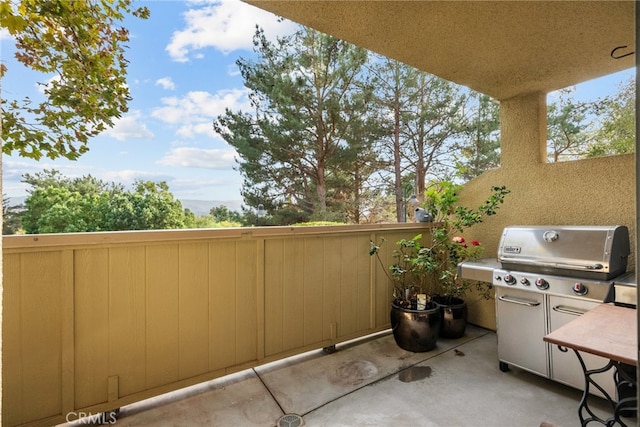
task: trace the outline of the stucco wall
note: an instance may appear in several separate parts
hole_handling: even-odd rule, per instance
[[[532,94],[503,101],[501,105],[502,164],[499,169],[491,170],[467,184],[461,196],[461,203],[467,206],[478,206],[487,196],[492,185],[505,185],[511,192],[496,216],[487,217],[483,223],[469,230],[468,238],[478,239],[486,248],[485,257],[495,257],[502,229],[510,225],[539,225],[550,224],[627,225],[632,237],[632,251],[628,269],[633,269],[635,262],[635,166],[634,155],[611,156],[571,162],[555,163],[545,163],[546,139],[546,102],[544,94]],[[470,306],[470,322],[492,329],[496,327],[494,301],[483,300]]]

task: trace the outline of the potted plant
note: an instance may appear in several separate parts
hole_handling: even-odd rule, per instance
[[[396,331],[409,330],[416,327],[394,325],[394,320],[403,319],[407,320],[412,316],[417,317],[421,312],[436,306],[440,317],[438,328],[438,334],[443,337],[456,338],[464,335],[467,319],[467,307],[463,297],[474,284],[485,298],[490,297],[490,285],[479,282],[472,282],[460,279],[457,275],[457,264],[463,261],[479,257],[484,249],[477,240],[466,241],[462,234],[467,227],[482,222],[484,216],[494,215],[509,191],[504,187],[491,187],[491,194],[477,210],[457,205],[461,186],[445,181],[436,184],[426,190],[421,212],[426,211],[434,223],[429,239],[425,242],[420,234],[409,240],[403,239],[396,242],[398,246],[393,255],[394,263],[384,270],[394,286],[394,297],[391,310],[392,329],[397,343],[403,348],[409,347],[416,348],[435,347],[435,341],[425,344],[399,344],[404,341],[404,337],[396,337]],[[384,266],[379,255],[380,246],[371,241],[370,254],[377,256],[379,262]],[[418,303],[418,294],[427,301],[426,305]],[[404,311],[402,317],[396,313]]]
[[[490,298],[491,284],[464,280],[457,276],[457,266],[460,262],[478,258],[485,250],[477,240],[466,240],[463,234],[466,228],[482,222],[484,217],[494,215],[509,192],[504,186],[492,186],[490,194],[478,208],[473,209],[458,205],[460,186],[449,182],[441,182],[426,190],[423,208],[429,212],[438,226],[431,230],[430,257],[431,267],[428,272],[430,282],[434,284],[433,299],[441,306],[442,323],[441,336],[449,338],[457,338],[465,334],[467,319],[467,305],[464,297],[474,285],[483,298]]]
[[[372,241],[370,243],[370,255],[375,255],[393,286],[393,299],[391,304],[390,319],[394,338],[399,347],[414,352],[425,352],[435,348],[440,331],[441,320],[440,307],[430,298],[434,290],[427,274],[431,264],[428,246],[424,247],[421,242],[422,235],[418,235],[410,239],[402,239],[396,242],[398,248],[393,251],[393,263],[386,269],[380,255],[380,246],[386,241],[383,239],[379,245]]]

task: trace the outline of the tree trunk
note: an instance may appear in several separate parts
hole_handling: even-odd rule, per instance
[[[400,223],[407,222],[406,201],[405,203],[402,185],[401,160],[400,151],[400,103],[398,90],[395,91],[394,108],[394,140],[393,145],[394,167],[394,181],[395,185],[394,189],[395,193],[396,211],[397,222]]]

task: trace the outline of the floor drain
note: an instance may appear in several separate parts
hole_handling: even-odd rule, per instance
[[[304,424],[302,417],[296,414],[285,414],[284,416],[280,417],[277,423],[277,427],[298,427]]]

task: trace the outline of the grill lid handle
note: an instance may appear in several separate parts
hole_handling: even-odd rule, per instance
[[[500,260],[502,262],[507,262],[518,263],[524,265],[546,267],[557,267],[573,269],[600,270],[604,268],[603,264],[598,263],[592,264],[563,263],[555,262],[547,262],[536,260],[528,260],[520,258],[506,257],[501,257]]]

